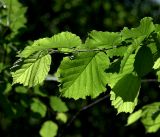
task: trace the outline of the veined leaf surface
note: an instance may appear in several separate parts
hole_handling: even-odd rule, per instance
[[[89,37],[91,37],[86,40],[86,46],[90,48],[111,48],[115,46],[116,46],[121,43],[122,39],[121,40],[121,35],[119,33],[109,32],[95,31],[96,30],[92,31],[93,32],[89,33]]]
[[[73,60],[72,60],[67,57],[64,58],[63,61],[62,61],[57,74],[59,75],[59,79],[61,83],[61,92],[65,97],[77,99],[81,98],[85,98],[86,96],[90,96],[93,98],[97,97],[98,95],[106,90],[106,83],[107,83],[105,70],[109,65],[109,61],[108,56],[104,53],[100,52],[98,53],[94,53],[90,52],[88,53],[82,53],[78,54],[76,58]]]
[[[64,32],[57,34],[50,38],[43,38],[35,41],[31,46],[27,46],[20,54],[19,56],[22,57],[26,58],[28,57],[37,51],[49,49],[56,48],[70,48],[77,47],[81,45],[81,39],[77,36],[76,35],[69,32]]]
[[[51,57],[50,55],[43,52],[38,52],[38,53],[33,56],[32,56],[29,58],[25,59],[22,65],[18,67],[18,69],[16,71],[12,72],[13,82],[13,84],[18,83],[25,85],[23,86],[27,86],[31,87],[36,85],[42,83],[45,78],[47,75],[49,71],[51,62]],[[17,65],[16,63],[15,65]]]
[[[152,21],[152,18],[148,17],[143,18],[140,22],[140,23],[139,27],[135,28],[129,29],[125,27],[122,31],[121,33],[124,38],[132,38],[134,39],[139,37],[144,36],[144,38],[149,36],[155,29],[155,27]]]

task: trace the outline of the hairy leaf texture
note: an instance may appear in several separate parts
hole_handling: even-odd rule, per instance
[[[91,48],[106,48],[106,49],[115,47],[116,46],[121,43],[122,39],[121,40],[121,35],[119,33],[109,32],[95,31],[96,30],[92,31],[93,32],[89,33],[89,37],[86,41],[86,47]]]
[[[124,28],[121,33],[124,38],[132,38],[134,39],[139,37],[144,36],[144,38],[149,36],[155,29],[155,27],[152,21],[152,18],[148,17],[143,18],[140,22],[140,25],[136,28],[129,29],[125,27]]]
[[[34,41],[34,42],[31,46],[27,46],[20,54],[19,57],[27,58],[28,57],[34,53],[38,51],[49,49],[58,48],[72,48],[80,46],[82,43],[81,44],[81,39],[77,36],[76,35],[69,32],[64,32],[57,34],[50,38],[44,38]]]
[[[60,67],[59,67],[57,75],[59,76],[59,79],[61,83],[61,92],[63,95],[65,97],[77,99],[81,98],[85,98],[86,96],[90,96],[93,98],[97,97],[99,94],[105,91],[106,91],[106,73],[104,72],[105,70],[109,65],[109,61],[108,56],[104,53],[101,52],[97,53],[98,52],[94,53],[91,52],[87,53],[81,53],[76,56],[75,59],[72,60],[67,57],[65,57],[61,63]]]
[[[130,73],[131,74],[127,74],[120,79],[114,86],[112,89],[111,96],[110,98],[112,102],[112,104],[118,111],[118,113],[123,112],[127,112],[132,113],[134,109],[137,104],[137,99],[141,83],[140,79],[136,76]]]
[[[12,72],[13,82],[13,84],[18,83],[25,85],[23,86],[27,86],[31,87],[36,85],[42,83],[45,78],[47,75],[49,71],[51,62],[51,57],[47,52],[43,51],[44,52],[39,52],[28,58],[24,60],[23,64],[19,66],[17,62],[15,65],[16,66],[18,66],[14,72]]]

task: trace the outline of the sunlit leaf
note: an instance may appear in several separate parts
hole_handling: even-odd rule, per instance
[[[135,122],[139,119],[140,119],[142,114],[142,110],[141,109],[133,113],[129,116],[127,121],[127,125],[129,125]]]
[[[64,123],[68,122],[67,121],[67,115],[64,113],[58,113],[56,117],[56,119],[62,121]]]
[[[44,104],[38,99],[34,98],[32,103],[31,104],[31,110],[36,113],[40,115],[41,117],[45,117],[47,109],[45,105],[46,104]]]
[[[63,32],[58,34],[57,34],[50,38],[44,38],[34,41],[34,42],[31,46],[27,46],[20,54],[19,56],[22,57],[26,58],[28,57],[34,53],[38,51],[49,49],[56,48],[68,48],[66,49],[70,48],[77,47],[81,45],[81,39],[77,36],[76,35],[71,33],[72,32]]]
[[[13,84],[18,83],[25,85],[23,86],[27,86],[31,87],[36,85],[42,83],[45,78],[47,75],[49,71],[51,62],[51,56],[44,51],[45,52],[39,52],[31,57],[24,60],[23,64],[19,66],[18,63],[14,65],[18,67],[17,68],[13,73],[12,71],[13,83]]]
[[[131,66],[132,65],[128,65],[128,63],[131,64],[132,61],[133,63],[134,59],[133,55],[132,55],[135,50],[139,47],[143,40],[143,37],[138,37],[140,38],[135,39],[132,44],[128,46],[128,48],[124,54],[124,56],[121,62],[120,73],[121,71],[121,73],[126,71],[126,70],[128,71],[130,71],[132,69]],[[129,66],[130,68],[128,70],[127,69],[128,67]],[[131,56],[133,57],[130,57]]]
[[[43,124],[39,132],[41,136],[42,137],[55,137],[57,135],[58,127],[58,125],[54,122],[49,120],[44,123]]]
[[[92,31],[93,32],[89,33],[89,37],[86,41],[86,46],[90,48],[112,48],[116,46],[121,43],[122,39],[121,40],[121,35],[119,33],[109,32],[95,31],[96,30]]]
[[[155,62],[153,68],[155,69],[159,69],[160,67],[160,58],[158,58]]]
[[[50,105],[53,110],[59,112],[64,112],[68,111],[68,109],[65,103],[59,98],[55,96],[51,96],[50,99]]]
[[[160,127],[160,108],[159,110],[160,106],[160,102],[157,102],[150,104],[143,107],[143,111],[141,120],[144,125],[147,132],[149,133],[156,132]]]
[[[122,31],[121,33],[123,37],[128,38],[132,38],[134,39],[139,37],[144,36],[144,38],[149,36],[155,29],[155,27],[152,21],[152,18],[148,17],[143,18],[140,22],[140,25],[136,28],[129,29],[125,27]]]
[[[61,92],[64,97],[73,98],[75,99],[84,98],[87,96],[91,96],[93,98],[97,97],[98,95],[106,90],[106,73],[104,72],[105,70],[109,65],[109,61],[108,57],[105,53],[99,52],[101,53],[94,52],[96,53],[89,52],[91,53],[81,53],[76,56],[75,59],[72,60],[67,57],[64,58],[59,68],[58,73],[59,79],[61,83]]]

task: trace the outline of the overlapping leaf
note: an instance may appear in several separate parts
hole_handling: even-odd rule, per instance
[[[81,41],[79,37],[74,34],[73,34],[69,32],[64,32],[57,34],[50,38],[44,38],[34,41],[34,42],[31,46],[27,46],[20,54],[19,56],[22,57],[26,58],[33,54],[34,53],[38,51],[43,50],[57,48],[70,48],[77,47],[81,45]]]
[[[24,60],[23,64],[19,66],[17,62],[14,66],[18,66],[14,72],[12,72],[13,82],[13,84],[18,83],[25,85],[23,86],[27,86],[31,87],[36,85],[42,83],[45,78],[47,75],[49,71],[51,62],[51,56],[45,51],[41,52],[39,52],[31,57]]]
[[[153,58],[152,53],[149,47],[145,46],[142,46],[138,51],[135,57],[134,68],[138,75],[141,77],[145,75],[150,72],[153,66]]]
[[[31,110],[36,113],[40,115],[41,117],[45,117],[47,109],[48,108],[44,105],[46,104],[44,104],[39,100],[35,98],[34,98],[32,103],[31,104]]]
[[[95,31],[91,31],[93,32],[89,33],[89,37],[86,41],[86,46],[89,48],[106,48],[106,49],[114,47],[121,43],[122,39],[121,40],[121,35],[119,33],[109,32]]]
[[[90,96],[93,98],[97,97],[98,95],[106,90],[106,73],[104,72],[105,70],[109,65],[109,61],[108,57],[105,53],[99,52],[100,53],[95,52],[95,53],[90,52],[88,53],[81,53],[76,56],[74,60],[71,60],[67,57],[65,57],[61,63],[61,64],[58,71],[59,79],[61,83],[61,92],[65,97],[77,99],[81,98],[85,98],[86,96]]]
[[[140,87],[141,81],[140,83],[140,79],[136,76],[132,74],[127,74],[121,78],[114,86],[112,89],[111,96],[110,98],[112,102],[112,104],[118,111],[118,113],[123,112],[129,112],[129,113],[133,112],[134,109],[137,104],[137,99]]]
[[[120,73],[132,70],[131,66],[129,66],[131,68],[127,70],[126,68],[128,68],[128,63],[129,64],[131,64],[134,60],[134,58],[132,54],[136,49],[138,49],[143,40],[143,37],[138,37],[140,38],[135,39],[132,44],[128,46],[128,48],[124,54],[124,56],[121,62],[120,72],[122,72]],[[131,56],[133,57],[130,57]]]
[[[152,21],[152,18],[148,17],[143,18],[140,22],[140,26],[136,28],[129,29],[125,27],[122,31],[121,33],[124,38],[132,38],[134,39],[139,37],[144,36],[144,38],[149,36],[155,29],[155,27]]]
[[[143,108],[135,112],[129,116],[127,125],[129,125],[135,122],[136,122],[139,118],[145,127],[146,131],[146,132],[150,133],[155,132],[159,129],[160,129],[160,108],[159,110],[160,106],[160,102],[154,102],[154,103],[144,106]]]

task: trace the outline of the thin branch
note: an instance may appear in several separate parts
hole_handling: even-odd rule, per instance
[[[64,130],[62,130],[61,135],[60,133],[59,137],[63,137],[63,135],[67,129],[67,128],[71,127],[70,126],[77,117],[81,112],[90,108],[102,101],[106,99],[111,95],[109,94],[105,95],[104,97],[102,97],[88,105],[83,107],[84,108],[82,108],[74,115],[66,126]]]
[[[74,48],[69,50],[72,50],[70,51],[59,51],[61,50],[50,49],[49,53],[51,54],[54,53],[73,53],[86,52],[94,52],[99,51],[104,52],[111,49],[116,48],[118,47],[116,46],[114,46],[110,48],[94,49],[74,49]]]

